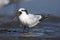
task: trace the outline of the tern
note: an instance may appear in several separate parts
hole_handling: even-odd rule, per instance
[[[41,15],[37,15],[29,13],[28,12],[25,8],[20,8],[18,11],[18,15],[19,19],[24,26],[25,24],[24,29],[27,27],[30,27],[28,28],[33,27],[35,26],[43,20],[47,18],[47,17]]]

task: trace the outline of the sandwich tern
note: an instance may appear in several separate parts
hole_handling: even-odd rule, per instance
[[[25,24],[24,29],[27,27],[34,27],[35,26],[43,20],[47,18],[48,17],[45,17],[41,15],[37,15],[29,13],[28,12],[25,8],[20,8],[18,11],[18,15],[19,19],[24,26]]]

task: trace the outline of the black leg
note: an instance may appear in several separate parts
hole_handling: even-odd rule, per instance
[[[30,28],[28,27],[24,27],[24,28],[23,32],[26,33],[28,33]]]
[[[26,27],[24,27],[23,32],[25,32]]]
[[[30,28],[28,26],[27,28],[27,32],[29,32]]]

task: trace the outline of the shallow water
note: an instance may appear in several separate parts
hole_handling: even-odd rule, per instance
[[[56,22],[56,19],[55,22],[52,22],[53,20],[52,19],[49,19],[49,18],[39,23],[38,25],[32,28],[27,28],[24,30],[24,28],[17,25],[17,26],[12,26],[12,25],[10,26],[5,25],[5,26],[0,27],[0,37],[6,38],[5,37],[40,37],[40,38],[59,38],[60,37],[60,21],[59,22]],[[26,32],[23,32],[23,30]],[[54,19],[54,18],[53,18]],[[52,20],[52,21],[51,21]],[[4,24],[3,24],[4,25]],[[12,27],[11,26],[12,26]],[[29,31],[28,31],[29,30]]]
[[[16,7],[14,7],[15,6],[15,4],[10,5],[11,5],[2,9],[0,9],[0,13],[1,15],[0,15],[0,38],[18,38],[18,37],[38,37],[38,38],[60,38],[60,15],[59,15],[60,14],[60,11],[59,10],[60,10],[60,7],[59,7],[60,4],[59,3],[59,0],[56,1],[56,0],[54,2],[51,0],[51,1],[48,1],[49,0],[43,1],[43,0],[36,0],[34,1],[34,0],[30,1],[31,2],[21,3],[21,4],[20,3],[18,5],[20,9],[20,7],[24,7],[24,8],[27,8],[28,11],[32,13],[39,14],[41,13],[41,14],[44,14],[46,17],[48,14],[51,14],[48,16],[48,19],[47,19],[39,23],[38,25],[32,28],[28,28],[24,30],[24,26],[22,26],[19,24],[19,20],[17,20],[17,18],[14,21],[12,17],[13,17],[13,15],[16,15],[14,14],[16,10],[15,10]],[[52,1],[52,5],[50,3]],[[23,32],[23,30],[26,32]],[[54,4],[56,4],[55,6]],[[35,4],[37,4],[35,5]],[[40,4],[38,5],[38,4]],[[11,15],[9,16],[9,15]],[[28,31],[28,30],[30,30]],[[17,9],[18,9],[18,8]],[[9,14],[10,13],[10,14]]]

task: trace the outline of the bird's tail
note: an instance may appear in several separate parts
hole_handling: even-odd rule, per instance
[[[43,21],[47,19],[48,19],[48,15],[46,16],[47,15],[42,15],[42,18],[38,21]]]

